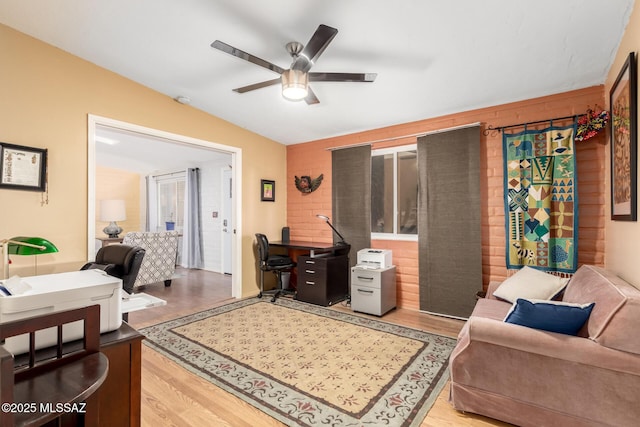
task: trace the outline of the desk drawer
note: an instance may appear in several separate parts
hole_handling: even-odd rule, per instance
[[[300,284],[314,285],[317,284],[325,284],[327,277],[327,258],[313,258],[306,256],[299,256],[297,263],[297,268],[298,280]]]
[[[351,285],[351,307],[353,311],[361,312],[380,316],[382,314],[382,309],[383,303],[380,288],[372,288],[363,286]]]
[[[381,285],[381,274],[379,270],[369,270],[360,268],[352,267],[351,282],[351,286],[360,286],[370,288],[380,289]]]
[[[302,257],[298,257],[298,266],[299,274],[307,274],[311,275],[326,274],[327,266],[328,263],[326,258],[313,258],[305,256],[300,256]]]

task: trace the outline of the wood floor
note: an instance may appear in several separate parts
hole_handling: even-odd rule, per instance
[[[206,426],[255,427],[284,426],[280,422],[263,413],[240,399],[187,371],[143,344],[142,355],[142,426],[157,427],[165,426],[192,427]],[[174,279],[171,287],[165,287],[162,283],[145,287],[142,291],[166,300],[168,305],[130,313],[129,324],[136,328],[144,327],[227,303],[232,301],[230,276],[196,270],[179,270],[180,278]],[[510,426],[505,423],[471,414],[463,414],[454,410],[448,403],[448,386],[446,386],[420,427],[477,426]],[[384,316],[382,320],[409,327],[422,329],[443,335],[455,337],[462,326],[462,321],[429,315],[410,310],[396,309]],[[352,312],[349,308],[338,304],[334,309]]]

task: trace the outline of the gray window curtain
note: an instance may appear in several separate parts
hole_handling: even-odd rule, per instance
[[[480,187],[479,183],[480,173],[480,126],[465,128],[423,136],[418,139],[419,196],[418,200],[419,272],[420,310],[453,317],[468,318],[476,302],[475,293],[482,288],[482,273]]]
[[[350,265],[356,265],[357,251],[371,246],[370,218],[371,200],[371,149],[369,145],[335,150],[332,153],[332,223],[351,246],[350,256]]]
[[[186,268],[192,268],[199,269],[203,268],[204,263],[202,237],[201,208],[201,199],[200,170],[197,168],[188,168],[186,176],[185,196],[184,200],[185,206],[182,244],[181,265]]]

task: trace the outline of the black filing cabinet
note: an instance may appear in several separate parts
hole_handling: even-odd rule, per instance
[[[297,290],[296,299],[301,301],[324,306],[328,306],[344,300],[348,297],[349,289],[349,260],[348,255],[338,255],[336,256],[322,256],[318,257],[300,256],[297,259]]]

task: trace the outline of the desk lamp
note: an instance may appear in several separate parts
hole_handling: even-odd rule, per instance
[[[9,254],[20,255],[35,255],[58,252],[58,250],[54,244],[44,238],[36,237],[26,237],[20,236],[9,239],[0,240],[0,247],[2,248],[3,256],[3,279],[7,279],[9,275]],[[37,274],[37,257],[36,259],[36,276]]]
[[[322,215],[316,215],[316,217],[325,221],[337,235],[340,239],[341,240],[335,244],[338,245],[346,245],[348,244],[345,240],[344,238],[338,231],[330,222],[330,218],[328,216]]]

